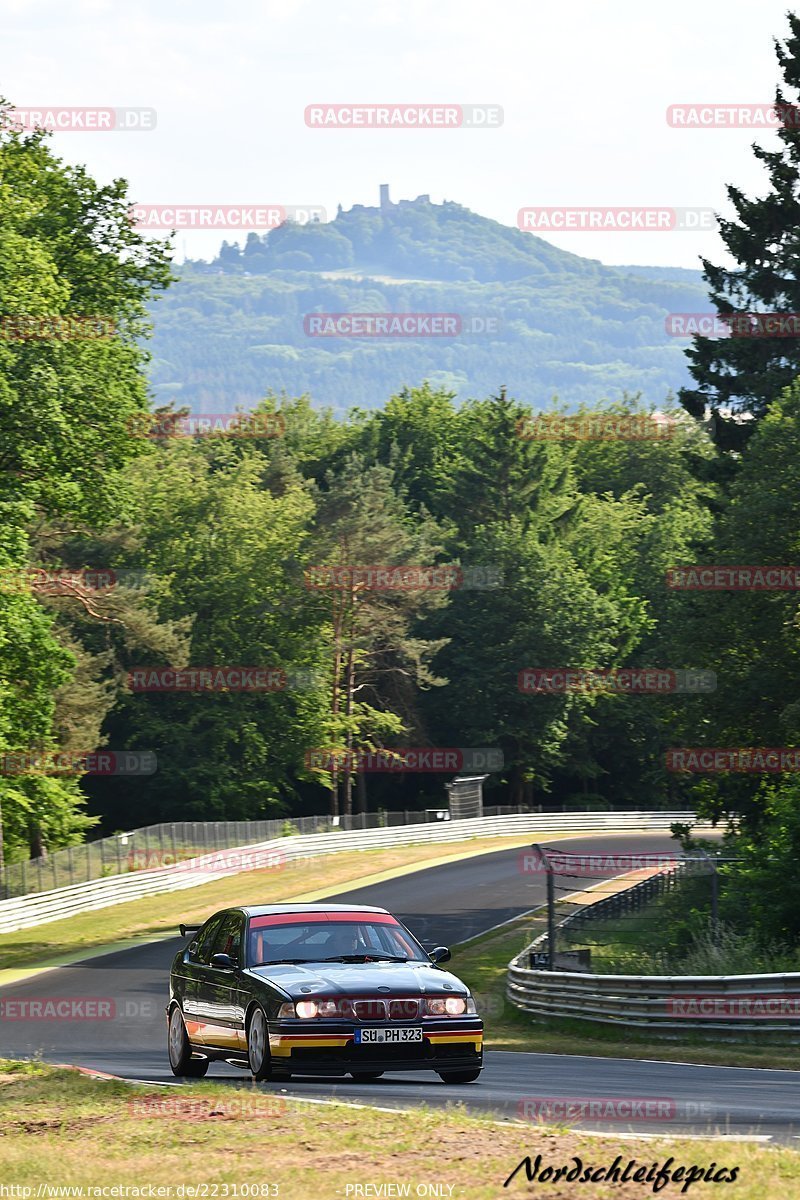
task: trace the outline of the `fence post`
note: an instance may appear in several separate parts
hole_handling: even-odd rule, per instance
[[[717,863],[708,852],[703,851],[704,856],[711,867],[711,932],[713,944],[718,944],[719,940],[718,881],[718,874]]]
[[[554,891],[554,874],[548,863],[546,880],[547,888],[548,922],[548,970],[553,971],[554,967],[556,948],[555,896]]]

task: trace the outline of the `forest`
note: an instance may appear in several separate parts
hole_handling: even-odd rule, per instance
[[[755,201],[730,188],[737,216],[720,227],[734,266],[704,265],[704,282],[721,321],[737,319],[737,337],[694,337],[685,357],[693,385],[657,400],[623,388],[590,405],[567,394],[544,405],[500,369],[482,395],[471,399],[425,375],[343,409],[279,388],[265,366],[258,400],[229,422],[192,423],[182,399],[153,400],[149,346],[153,312],[174,279],[169,242],[145,238],[131,225],[125,180],[102,184],[52,155],[46,134],[0,130],[0,792],[3,856],[11,862],[115,830],[170,820],[229,820],[440,805],[453,768],[487,764],[486,803],[561,809],[692,809],[732,827],[753,891],[752,923],[798,932],[794,864],[800,839],[796,746],[800,743],[800,624],[796,560],[800,525],[800,338],[747,334],[746,313],[800,312],[795,251],[800,130],[786,127],[777,152],[755,151],[770,172],[771,195]],[[356,264],[367,252],[372,218],[340,216]],[[269,256],[330,233],[290,230],[264,251],[271,284],[283,286]],[[528,244],[514,239],[514,254],[497,255],[494,280],[513,283]],[[797,74],[800,23],[794,21],[782,62],[788,80]],[[102,752],[150,765],[138,774],[96,767]],[[493,274],[477,257],[474,279]],[[233,274],[242,261],[227,249]],[[222,331],[227,317],[209,309]]]

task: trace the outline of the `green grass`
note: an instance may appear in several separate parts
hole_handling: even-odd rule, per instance
[[[487,1049],[628,1058],[646,1058],[716,1065],[750,1066],[800,1070],[800,1045],[777,1046],[775,1042],[759,1044],[751,1034],[744,1043],[736,1043],[686,1035],[674,1039],[658,1038],[644,1031],[598,1025],[578,1020],[536,1020],[512,1006],[505,996],[507,964],[542,930],[543,916],[523,918],[503,929],[486,935],[454,950],[451,969],[470,986],[485,1022]]]
[[[348,1106],[343,1100],[321,1106],[286,1099],[267,1085],[238,1088],[202,1083],[167,1089],[89,1078],[76,1072],[32,1063],[0,1063],[0,1095],[4,1116],[0,1132],[0,1182],[32,1191],[6,1194],[35,1198],[39,1185],[81,1188],[130,1188],[171,1188],[159,1194],[176,1200],[183,1185],[187,1196],[227,1197],[276,1195],[282,1200],[341,1200],[358,1195],[355,1185],[406,1184],[412,1197],[421,1185],[439,1184],[439,1195],[458,1200],[497,1200],[498,1196],[540,1194],[561,1200],[579,1195],[584,1200],[630,1199],[652,1194],[652,1185],[587,1183],[536,1187],[526,1184],[523,1170],[504,1190],[503,1183],[526,1156],[542,1155],[542,1167],[572,1166],[573,1155],[594,1168],[610,1165],[617,1156],[648,1166],[673,1158],[672,1169],[694,1165],[739,1168],[737,1181],[723,1186],[696,1182],[689,1192],[690,1197],[729,1197],[733,1200],[800,1200],[800,1156],[792,1149],[741,1141],[721,1143],[706,1139],[593,1137],[564,1129],[467,1115],[462,1109],[415,1108],[412,1114]],[[680,1181],[658,1193],[668,1200],[681,1195]],[[393,1193],[361,1190],[360,1196]]]
[[[767,944],[749,931],[719,923],[716,934],[712,934],[710,905],[691,879],[688,885],[650,902],[639,911],[601,920],[583,922],[564,931],[559,940],[561,948],[588,948],[591,952],[592,971],[603,974],[678,975],[726,975],[793,972],[800,970],[800,952],[797,947],[777,943]]]

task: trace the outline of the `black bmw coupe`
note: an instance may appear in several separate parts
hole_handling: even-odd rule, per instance
[[[224,1061],[249,1069],[256,1080],[284,1080],[293,1075],[349,1075],[358,1081],[372,1081],[386,1072],[435,1071],[445,1083],[462,1084],[476,1081],[482,1069],[483,1026],[466,985],[439,965],[451,957],[445,946],[426,952],[409,930],[385,909],[324,904],[289,904],[232,908],[217,913],[201,926],[181,925],[181,934],[192,939],[174,958],[170,976],[170,997],[167,1011],[169,1061],[175,1076],[202,1077],[212,1061]]]

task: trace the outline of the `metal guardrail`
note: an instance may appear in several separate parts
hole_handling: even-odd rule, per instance
[[[606,975],[568,971],[547,971],[528,968],[531,953],[548,940],[546,934],[539,937],[508,965],[506,995],[509,1001],[517,1008],[536,1017],[571,1019],[578,1018],[595,1023],[631,1027],[668,1037],[680,1033],[704,1031],[731,1035],[752,1033],[791,1034],[800,1042],[800,973],[761,974],[722,976],[656,976]],[[568,917],[558,928],[565,928],[576,921],[599,918],[613,911],[632,911],[649,898],[674,885],[683,868],[679,866],[628,888]]]
[[[11,932],[152,895],[190,888],[231,874],[272,864],[276,867],[284,862],[347,850],[362,850],[420,843],[442,843],[472,838],[566,831],[613,831],[654,832],[667,830],[674,821],[694,821],[693,812],[592,812],[588,813],[533,813],[422,823],[411,825],[280,837],[235,849],[238,862],[228,863],[224,854],[217,855],[222,861],[215,871],[215,854],[159,869],[132,871],[102,879],[0,902],[0,933]]]
[[[0,899],[53,890],[152,866],[162,866],[195,856],[298,834],[313,834],[334,830],[331,816],[315,815],[254,821],[180,821],[150,825],[50,852],[46,857],[7,863],[1,873]],[[341,815],[336,828],[343,831],[419,824],[435,818],[425,812],[407,811],[381,811],[365,814]],[[484,809],[484,815],[505,815],[526,811],[518,807],[504,806]]]

